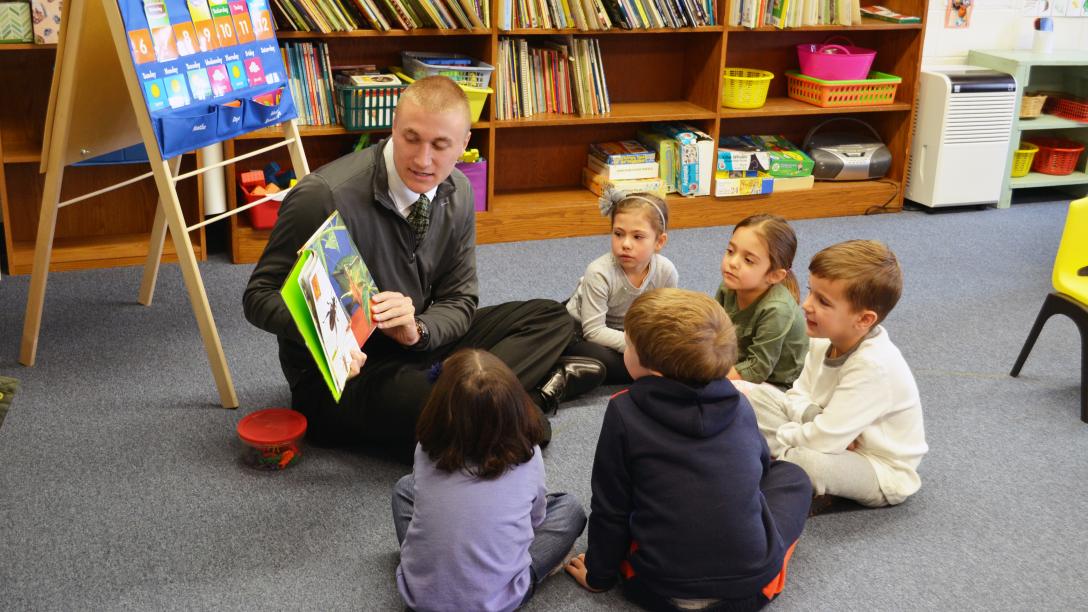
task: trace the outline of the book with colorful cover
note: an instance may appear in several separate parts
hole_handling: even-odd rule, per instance
[[[589,154],[606,164],[613,165],[655,162],[655,152],[636,140],[625,140],[623,141],[613,141],[590,144],[589,149]]]
[[[814,166],[814,161],[807,155],[782,135],[753,135],[744,137],[762,150],[767,152],[769,159],[769,166],[767,170],[773,177],[803,177],[811,174]]]
[[[372,319],[371,297],[379,291],[338,211],[334,211],[299,251],[299,257],[281,289],[281,295],[335,400],[339,402],[351,363],[351,350],[361,348],[376,327]]]
[[[583,168],[582,173],[583,185],[597,196],[601,196],[606,188],[626,193],[645,192],[654,193],[662,198],[666,197],[666,188],[664,179],[657,177],[641,179],[611,179],[588,168]]]
[[[903,24],[914,23],[920,23],[920,17],[900,14],[880,5],[872,5],[870,6],[864,6],[860,7],[860,12],[862,16],[868,17],[884,21]]]

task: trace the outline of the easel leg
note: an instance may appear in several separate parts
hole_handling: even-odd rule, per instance
[[[225,356],[199,271],[195,254],[186,227],[181,207],[174,184],[169,162],[164,162],[160,165],[154,165],[155,176],[160,195],[160,209],[164,212],[169,230],[172,238],[197,322],[220,396],[221,403],[224,408],[238,408],[237,397],[227,365]]]
[[[60,193],[63,176],[63,166],[52,164],[45,177],[32,271],[32,277],[27,302],[19,360],[24,366],[34,366],[44,304],[45,293],[55,230]]]
[[[156,211],[149,243],[149,248],[140,289],[138,301],[145,306],[151,306],[155,286],[164,248],[164,242],[167,228],[163,202],[161,195],[156,206]],[[177,175],[180,168],[182,157],[179,155],[168,161],[171,176]]]

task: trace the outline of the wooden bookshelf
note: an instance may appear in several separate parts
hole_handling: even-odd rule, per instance
[[[927,0],[887,0],[881,4],[897,12],[921,16],[923,24],[893,24],[865,18],[859,26],[811,26],[783,30],[767,27],[748,29],[720,25],[695,28],[609,31],[541,30],[368,30],[327,34],[279,31],[280,40],[324,40],[334,65],[372,63],[382,66],[399,65],[401,50],[460,53],[497,65],[499,37],[590,36],[599,39],[613,110],[606,116],[539,115],[518,120],[496,120],[492,95],[472,129],[472,143],[488,161],[488,211],[477,214],[479,243],[607,233],[607,225],[596,212],[595,198],[579,184],[589,143],[634,137],[636,130],[654,121],[686,121],[713,136],[756,133],[782,133],[799,145],[810,129],[829,118],[856,116],[873,125],[894,155],[892,168],[883,182],[819,183],[811,190],[742,198],[669,198],[674,227],[729,225],[755,211],[772,211],[792,219],[862,214],[874,207],[900,210],[928,6]],[[39,163],[43,122],[55,49],[36,45],[0,45],[0,71],[20,84],[19,92],[0,105],[0,195],[10,272],[28,272],[40,199]],[[139,263],[154,212],[155,195],[149,181],[147,187],[133,186],[110,196],[109,202],[95,202],[60,210],[55,269]],[[822,42],[832,35],[845,35],[856,45],[878,50],[874,69],[902,77],[893,104],[845,108],[822,108],[787,98],[785,70],[797,68],[796,44]],[[721,108],[722,71],[726,66],[764,69],[775,73],[766,104],[757,110]],[[350,151],[360,135],[338,126],[302,126],[301,131],[311,168],[315,169]],[[252,228],[246,215],[229,218],[232,259],[237,262],[254,262],[262,251],[270,232]],[[65,183],[75,193],[86,192],[90,185],[117,181],[140,166],[101,166],[69,170]],[[250,159],[227,173],[228,207],[237,207],[236,174],[241,169],[261,168],[270,161],[289,167],[282,153],[275,152]],[[277,129],[258,131],[224,144],[226,155],[255,150],[282,136]],[[197,181],[183,181],[178,187],[188,215],[196,220],[201,204]],[[203,231],[192,236],[199,257],[205,254]],[[726,0],[719,0],[718,23],[725,23]],[[384,137],[389,130],[375,130],[374,139]]]
[[[328,43],[333,64],[374,63],[381,66],[399,64],[399,50],[460,52],[497,65],[499,37],[591,36],[599,39],[612,105],[610,114],[593,116],[542,114],[523,119],[497,120],[491,95],[473,132],[472,143],[489,160],[488,211],[477,213],[477,236],[480,243],[604,234],[609,228],[597,211],[596,198],[580,184],[588,144],[606,140],[633,138],[637,129],[656,121],[685,121],[714,136],[754,133],[782,133],[799,145],[810,129],[831,118],[857,116],[874,126],[893,153],[893,166],[884,181],[818,182],[814,189],[743,198],[669,197],[673,228],[729,225],[756,211],[771,211],[793,219],[863,214],[873,209],[900,210],[927,11],[927,0],[888,0],[882,4],[895,11],[922,17],[923,24],[896,24],[865,18],[859,26],[812,26],[782,30],[763,26],[754,30],[719,25],[699,28],[595,31],[523,29],[504,31],[427,30],[378,32],[367,30],[343,34],[280,32],[280,38],[322,40]],[[821,42],[833,35],[846,35],[856,45],[878,50],[873,69],[902,77],[892,104],[844,108],[823,108],[787,98],[785,70],[797,68],[796,44]],[[756,68],[775,72],[767,103],[757,110],[721,108],[721,72],[726,66]],[[311,168],[317,168],[343,153],[358,134],[338,134],[328,127],[303,129]],[[232,222],[233,259],[238,262],[255,262],[267,239],[268,231],[254,230],[244,217]],[[258,132],[232,143],[240,150],[256,149],[259,140],[277,136]],[[725,23],[726,1],[719,0],[719,23]],[[228,202],[236,206],[232,175]]]

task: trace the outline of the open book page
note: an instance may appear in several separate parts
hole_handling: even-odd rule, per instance
[[[321,262],[315,258],[311,258],[307,262],[299,276],[298,282],[314,319],[330,375],[338,391],[342,390],[346,382],[351,362],[351,349],[356,348],[355,337],[348,324],[348,318]]]
[[[328,279],[348,319],[349,325],[360,348],[375,329],[372,321],[371,297],[379,291],[372,277],[338,212],[334,212],[317,236],[310,248],[328,273]]]

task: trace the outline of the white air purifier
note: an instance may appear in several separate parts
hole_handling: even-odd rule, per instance
[[[1011,75],[973,66],[939,66],[921,71],[905,194],[908,200],[930,207],[996,204],[999,198],[1009,156],[1012,127],[1016,117],[1016,83]]]

